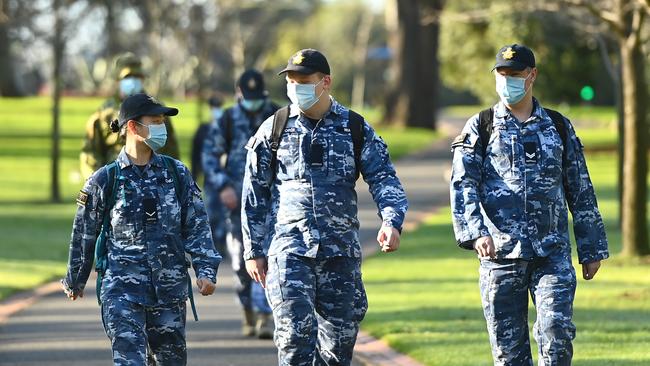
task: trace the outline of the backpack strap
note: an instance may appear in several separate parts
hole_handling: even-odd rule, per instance
[[[349,127],[351,131],[353,146],[354,153],[355,167],[356,172],[355,173],[356,179],[358,179],[360,175],[360,169],[361,153],[363,148],[365,136],[364,133],[364,119],[361,115],[357,113],[352,110],[349,110]]]
[[[182,200],[186,195],[185,186],[181,184],[181,179],[179,171],[175,161],[172,157],[166,155],[160,154],[160,158],[161,157],[167,170],[171,172],[174,184],[175,193],[180,206],[182,204]],[[191,279],[189,273],[189,268],[191,267],[191,263],[187,259],[185,256],[186,262],[186,266],[188,283],[188,295],[190,302],[191,307],[195,321],[198,321],[198,316],[194,299],[192,288],[192,284]]]
[[[289,106],[285,106],[277,110],[274,114],[271,137],[270,144],[272,155],[271,159],[270,166],[273,176],[275,176],[277,160],[277,153],[282,135],[286,127],[289,116]]]
[[[107,236],[110,226],[110,212],[116,201],[118,178],[121,172],[119,165],[115,160],[106,166],[107,180],[104,189],[104,207],[102,227],[95,244],[95,254],[94,252],[95,270],[97,272],[96,289],[97,302],[101,305],[100,295],[101,291],[101,285],[105,271],[107,267]]]
[[[567,136],[568,134],[566,125],[564,121],[565,119],[563,115],[557,111],[548,108],[544,108],[547,114],[551,119],[557,131],[560,136],[564,149],[563,150],[563,160],[566,156]]]
[[[493,130],[493,107],[479,111],[479,135],[482,147],[483,156],[485,156],[487,150],[487,146]]]

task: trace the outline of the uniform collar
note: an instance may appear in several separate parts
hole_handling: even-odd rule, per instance
[[[121,170],[127,167],[134,165],[130,160],[123,146],[120,152],[115,161],[119,164]],[[152,157],[147,165],[157,166],[160,167],[164,165],[159,154],[152,152]]]
[[[331,105],[329,111],[325,114],[323,118],[326,119],[330,114],[334,114],[340,116],[344,115],[345,109],[342,105],[337,102],[331,95],[330,97]],[[289,117],[295,117],[301,114],[301,112],[298,106],[294,104],[290,104],[290,110]]]
[[[525,121],[521,121],[523,122],[535,120],[541,120],[545,119],[547,115],[543,108],[537,99],[534,97],[532,98],[533,104],[533,110],[531,116]],[[509,110],[501,100],[493,107],[494,111],[494,118],[504,119],[515,118]]]

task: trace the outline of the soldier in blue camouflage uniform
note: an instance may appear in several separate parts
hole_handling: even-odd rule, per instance
[[[247,145],[248,152],[242,198],[242,224],[247,271],[257,281],[266,285],[267,296],[272,307],[276,327],[274,339],[277,346],[280,365],[350,365],[359,325],[367,309],[367,301],[361,278],[361,250],[359,239],[355,185],[358,167],[377,205],[383,223],[376,238],[384,252],[398,250],[401,229],[407,207],[406,197],[389,157],[386,145],[367,123],[363,122],[364,143],[357,168],[350,127],[349,110],[338,103],[329,95],[332,79],[326,58],[317,50],[307,49],[294,54],[281,74],[286,73],[287,94],[292,102],[288,120],[278,148],[274,166],[270,142],[274,118],[267,119]],[[263,247],[268,240],[270,244],[267,260]]]
[[[252,69],[244,72],[240,77],[237,84],[238,102],[232,107],[225,110],[222,116],[212,124],[203,146],[202,158],[205,175],[205,191],[208,196],[219,201],[228,211],[226,223],[228,232],[227,245],[237,285],[236,291],[243,310],[242,334],[246,336],[256,335],[260,338],[271,338],[273,333],[271,310],[265,298],[263,289],[253,287],[261,285],[253,283],[244,266],[241,224],[241,195],[246,159],[246,143],[257,130],[264,120],[273,114],[278,108],[267,96],[262,74]],[[226,164],[222,168],[221,159],[226,156]]]
[[[573,353],[572,342],[576,331],[572,318],[576,279],[571,257],[567,207],[572,212],[579,261],[582,265],[583,279],[591,280],[600,266],[600,261],[608,257],[608,247],[603,224],[587,169],[582,146],[570,122],[557,113],[559,130],[550,115],[532,95],[532,86],[537,76],[534,54],[526,46],[514,45],[503,47],[497,54],[495,67],[496,89],[502,101],[493,107],[492,132],[488,139],[481,139],[481,119],[478,114],[470,118],[462,132],[452,145],[454,155],[450,190],[454,231],[459,245],[465,249],[476,250],[480,259],[480,290],[495,365],[532,365],[527,318],[529,292],[538,312],[533,334],[539,346],[539,365],[570,365]]]
[[[220,96],[215,95],[209,98],[208,102],[210,109],[211,120],[205,123],[201,123],[194,135],[192,145],[192,160],[191,169],[193,178],[197,183],[202,182],[204,186],[205,202],[206,209],[210,220],[210,226],[215,247],[222,256],[224,260],[227,259],[226,238],[227,233],[226,226],[225,209],[219,197],[215,192],[207,183],[203,169],[202,158],[204,145],[209,136],[209,132],[223,114],[222,104],[223,102]]]
[[[122,104],[118,121],[114,121],[113,128],[126,135],[126,143],[116,161],[120,168],[113,207],[106,207],[109,173],[106,166],[99,169],[87,181],[77,200],[79,206],[73,225],[67,276],[62,280],[65,293],[73,300],[81,297],[92,267],[96,241],[106,213],[111,216],[107,236],[107,268],[102,279],[100,296],[103,325],[112,345],[114,365],[145,365],[147,356],[153,359],[156,365],[184,365],[186,360],[185,325],[188,282],[185,253],[190,253],[200,292],[204,295],[212,294],[215,287],[217,269],[221,258],[213,245],[207,218],[199,191],[188,170],[181,162],[174,160],[181,179],[179,186],[185,188],[178,198],[172,173],[165,166],[162,156],[153,152],[165,144],[164,116],[178,114],[178,109],[164,107],[151,97],[144,94],[137,94],[126,99]]]

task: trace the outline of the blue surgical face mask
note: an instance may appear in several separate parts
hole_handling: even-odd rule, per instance
[[[316,95],[316,89],[317,85],[321,83],[324,79],[323,77],[319,82],[314,84],[287,83],[287,95],[293,104],[296,104],[303,112],[309,109],[317,103],[324,91],[324,88],[319,95]]]
[[[127,77],[119,81],[121,82],[119,84],[121,94],[126,97],[139,93],[143,92],[142,80],[138,78],[134,77]]]
[[[250,112],[254,112],[259,110],[263,105],[265,101],[263,100],[265,99],[246,99],[242,98],[240,102],[241,106],[246,110]]]
[[[141,122],[137,122],[141,125],[148,128],[149,133],[148,137],[144,141],[153,151],[157,151],[165,145],[167,137],[167,132],[166,127],[164,123],[159,124],[145,125]]]
[[[515,104],[522,100],[528,91],[525,86],[526,80],[533,74],[531,73],[525,78],[502,75],[498,73],[495,73],[496,83],[496,91],[504,104],[509,105]]]
[[[211,112],[212,116],[215,121],[220,119],[223,114],[223,110],[220,108],[211,108]]]

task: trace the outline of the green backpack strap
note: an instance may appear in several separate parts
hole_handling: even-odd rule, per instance
[[[96,289],[97,302],[101,305],[100,295],[102,282],[107,266],[107,234],[110,228],[110,212],[116,201],[118,178],[121,172],[119,165],[115,160],[106,166],[107,180],[104,191],[104,207],[102,227],[95,244],[95,252],[94,254],[95,270],[97,272]]]
[[[179,205],[182,205],[182,200],[184,196],[185,198],[187,192],[183,189],[184,185],[181,184],[181,180],[179,171],[174,159],[166,155],[160,154],[160,158],[161,157],[167,170],[171,172],[174,184],[175,192]],[[190,302],[192,311],[195,321],[198,321],[198,316],[195,303],[192,289],[192,285],[191,278],[189,274],[189,268],[191,267],[191,263],[186,260],[186,268],[188,272],[187,275],[188,295]]]

